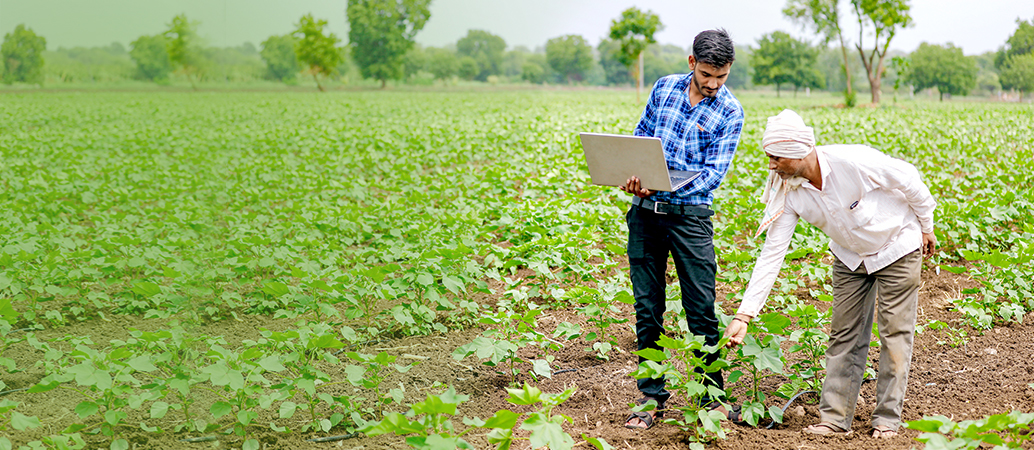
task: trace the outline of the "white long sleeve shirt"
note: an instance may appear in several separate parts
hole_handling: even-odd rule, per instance
[[[768,229],[766,241],[754,269],[738,313],[756,317],[763,307],[785,258],[797,221],[801,218],[825,232],[831,239],[829,246],[833,254],[854,271],[863,263],[867,273],[874,273],[922,246],[922,233],[933,233],[935,201],[926,185],[922,182],[918,171],[912,164],[886,155],[865,145],[829,145],[816,148],[822,181],[822,191],[807,182],[787,194],[784,212]]]

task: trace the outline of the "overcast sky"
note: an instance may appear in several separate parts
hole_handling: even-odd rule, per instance
[[[441,46],[454,43],[471,29],[487,30],[504,38],[510,48],[521,45],[532,49],[543,46],[548,39],[568,34],[581,35],[594,45],[607,34],[610,22],[628,7],[634,6],[657,13],[665,28],[656,35],[658,42],[688,47],[694,35],[704,29],[725,27],[738,44],[754,45],[759,36],[778,29],[814,41],[814,34],[802,30],[781,15],[785,0],[727,0],[720,2],[673,0],[630,1],[622,0],[432,0],[430,20],[417,36],[417,41],[424,46]],[[106,45],[116,41],[126,45],[140,35],[160,33],[174,15],[181,13],[201,22],[199,30],[209,46],[234,46],[247,42],[257,45],[271,35],[290,32],[300,16],[309,13],[328,21],[330,30],[346,41],[348,26],[344,12],[347,2],[342,0],[0,0],[0,33],[8,33],[22,22],[47,39],[48,48]],[[1017,18],[1034,19],[1034,0],[912,0],[912,16],[916,25],[899,33],[892,43],[891,48],[911,52],[923,41],[940,44],[952,42],[967,54],[975,54],[998,49],[1015,30]],[[842,12],[850,41],[858,42],[858,28],[848,2],[843,0]]]

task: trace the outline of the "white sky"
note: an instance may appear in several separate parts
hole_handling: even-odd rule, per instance
[[[764,33],[780,30],[814,41],[815,36],[800,29],[780,14],[785,0],[728,0],[708,3],[679,0],[433,0],[430,20],[416,38],[421,45],[440,46],[454,43],[470,29],[483,29],[503,37],[510,47],[521,45],[531,48],[543,46],[549,38],[578,33],[594,45],[608,33],[610,22],[631,5],[657,13],[665,27],[656,37],[658,41],[687,48],[698,31],[718,27],[725,27],[737,43],[751,45]],[[8,33],[21,22],[47,38],[49,48],[106,45],[116,41],[126,45],[141,35],[160,33],[174,15],[181,13],[201,22],[200,32],[211,46],[227,46],[250,42],[257,45],[271,35],[287,33],[303,14],[309,13],[328,21],[330,30],[346,41],[348,28],[345,13],[347,0],[0,0],[0,33]],[[961,47],[966,54],[975,54],[998,49],[1015,30],[1017,18],[1034,19],[1034,0],[986,0],[979,2],[956,0],[912,0],[913,27],[900,32],[890,47],[910,53],[923,41],[940,44],[951,42]],[[852,43],[858,41],[857,28],[847,0],[842,0],[841,12]]]

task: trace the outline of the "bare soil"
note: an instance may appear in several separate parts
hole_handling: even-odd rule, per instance
[[[1015,410],[1034,412],[1034,350],[1034,314],[1028,314],[1022,323],[999,326],[982,334],[969,328],[966,343],[953,348],[945,331],[930,330],[917,335],[904,415],[906,421],[939,414],[963,421]],[[592,447],[580,439],[581,434],[603,439],[618,449],[687,449],[687,434],[672,425],[659,424],[646,431],[624,429],[629,403],[640,396],[630,375],[636,365],[636,357],[627,351],[636,347],[631,321],[616,328],[618,342],[625,351],[612,353],[610,361],[599,360],[583,349],[592,344],[575,340],[556,355],[555,369],[576,369],[537,381],[526,378],[545,392],[558,392],[575,385],[578,392],[554,411],[573,419],[565,427],[583,450]],[[391,375],[383,386],[405,388],[407,404],[423,400],[437,381],[451,386],[471,397],[459,410],[453,422],[462,430],[461,416],[487,418],[500,409],[521,410],[506,402],[508,379],[471,358],[457,362],[450,356],[455,348],[471,341],[481,330],[469,330],[379,342],[360,350],[367,353],[385,351],[400,356],[400,362],[420,362],[409,373]],[[917,432],[902,428],[900,436],[886,440],[872,439],[869,419],[874,405],[875,383],[864,383],[851,435],[844,437],[814,437],[801,434],[801,428],[818,421],[815,395],[804,395],[787,409],[784,423],[765,430],[727,423],[728,438],[711,444],[710,449],[896,449],[923,448],[915,439]],[[13,392],[3,397],[22,403],[17,411],[41,418],[44,428],[22,432],[7,430],[15,445],[62,431],[68,425],[79,421],[73,408],[84,399],[80,393],[60,389],[42,393]],[[374,437],[358,436],[327,443],[313,443],[305,440],[327,434],[274,432],[262,424],[249,430],[261,440],[264,449],[331,448],[390,449],[407,448],[403,437],[389,435]],[[950,323],[960,318],[945,299],[977,284],[963,276],[924,270],[920,301],[919,323],[938,320]],[[107,320],[94,320],[35,333],[40,340],[87,334],[100,346],[112,339],[126,339],[128,327],[150,331],[166,326],[167,322],[126,316],[109,316]],[[240,438],[212,433],[210,441],[191,443],[181,439],[204,437],[196,434],[150,433],[126,426],[123,431],[135,449],[197,448],[201,449],[240,448]],[[274,330],[292,327],[293,320],[241,315],[241,320],[226,320],[205,325],[197,331],[212,336],[225,336],[231,345],[263,328]],[[22,342],[9,349],[4,356],[15,358],[24,372],[2,375],[9,389],[31,387],[45,374],[32,366],[42,356]],[[564,321],[586,324],[573,310],[551,310],[539,317],[539,325],[548,329]],[[299,410],[291,424],[277,419],[274,411],[263,411],[256,423],[277,422],[299,430],[304,416]],[[491,448],[477,429],[465,437],[477,448]],[[347,359],[340,365],[321,368],[337,380],[343,380]],[[144,411],[135,411],[128,423],[149,422]],[[333,394],[356,393],[352,387],[342,383]],[[85,436],[92,446],[106,445],[103,437]],[[171,410],[163,429],[171,429],[177,419]],[[878,369],[878,347],[870,350],[870,359]],[[781,380],[771,377],[768,385],[773,391]],[[783,400],[770,395],[772,405],[782,406]],[[622,305],[628,318],[635,316],[630,306]],[[207,405],[213,400],[201,397],[196,404]],[[829,303],[814,301],[815,306],[826,309]],[[514,448],[528,448],[527,442],[519,442]],[[199,389],[198,396],[214,395]],[[492,303],[495,298],[483,298],[484,303]],[[743,387],[731,386],[734,394]]]

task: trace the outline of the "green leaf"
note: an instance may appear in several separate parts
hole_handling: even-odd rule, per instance
[[[10,425],[20,432],[30,428],[34,429],[41,426],[40,420],[34,416],[30,417],[22,414],[17,411],[12,411],[10,418]]]
[[[147,281],[135,282],[133,287],[131,291],[146,298],[150,298],[162,292],[160,286],[152,282]]]
[[[169,408],[169,403],[162,401],[156,401],[151,405],[150,412],[150,417],[153,419],[159,419],[163,418],[166,414]]]
[[[242,450],[260,450],[261,446],[259,441],[256,439],[249,439],[244,442],[242,446]]]
[[[282,419],[287,419],[292,418],[296,411],[297,404],[293,402],[289,401],[285,401],[280,405],[279,412],[279,417]]]
[[[548,418],[544,415],[535,411],[521,424],[520,429],[531,431],[529,438],[529,442],[532,448],[539,448],[548,447],[552,450],[569,450],[573,448],[574,442],[570,435],[563,431],[560,423],[563,419],[559,417]]]
[[[99,405],[97,403],[89,401],[83,401],[76,406],[75,411],[80,418],[84,419],[97,413],[99,409]]]
[[[129,450],[130,446],[128,441],[125,439],[117,439],[112,441],[110,445],[110,450]]]
[[[222,401],[216,401],[210,408],[210,412],[214,418],[219,418],[226,415],[232,412],[233,407],[230,403]]]
[[[657,349],[649,348],[645,348],[647,349],[638,350],[631,353],[642,357],[648,360],[656,362],[662,362],[667,359],[667,355],[662,351]]]
[[[520,414],[507,410],[499,410],[480,427],[485,428],[492,428],[511,429],[515,426],[517,421],[520,418]]]
[[[263,281],[263,287],[262,292],[267,294],[273,297],[278,298],[283,296],[290,292],[288,286],[283,283],[275,281]]]
[[[607,441],[601,438],[596,438],[588,437],[584,432],[581,436],[583,440],[588,442],[599,450],[612,450],[615,448],[610,445]]]

